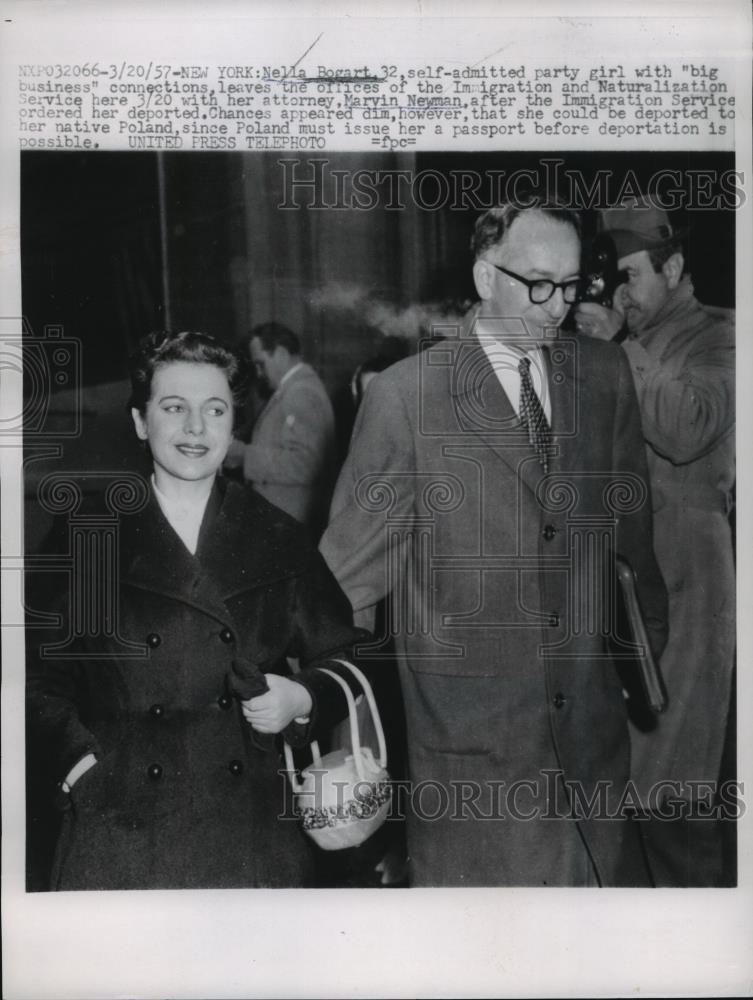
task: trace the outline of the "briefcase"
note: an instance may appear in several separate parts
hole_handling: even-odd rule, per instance
[[[634,724],[641,730],[648,731],[655,728],[657,724],[656,715],[664,712],[668,705],[668,697],[659,667],[652,653],[637,593],[635,574],[628,561],[617,554],[615,558],[615,582],[613,627],[610,634],[610,650],[627,697],[629,715]]]

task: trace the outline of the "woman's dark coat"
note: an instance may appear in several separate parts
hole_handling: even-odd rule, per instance
[[[196,558],[188,552],[151,495],[143,511],[119,519],[117,627],[105,617],[100,634],[83,637],[60,659],[50,647],[58,640],[47,634],[45,649],[30,661],[28,685],[30,738],[41,744],[59,782],[86,753],[95,753],[99,762],[75,783],[69,795],[58,794],[65,811],[54,867],[52,889],[90,889],[299,886],[309,882],[311,858],[308,843],[292,813],[287,778],[280,773],[279,740],[255,733],[242,716],[239,700],[266,690],[262,672],[289,673],[287,657],[297,657],[304,667],[333,653],[348,655],[351,644],[363,634],[352,628],[350,607],[318,554],[307,545],[301,527],[247,488],[232,483],[213,492],[202,526]],[[316,702],[309,727],[292,723],[284,735],[299,746],[342,714],[339,691],[331,680],[314,669],[305,681]],[[63,637],[77,624],[64,603]]]

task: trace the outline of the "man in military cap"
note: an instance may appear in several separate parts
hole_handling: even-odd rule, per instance
[[[613,239],[626,281],[618,289],[612,310],[592,303],[580,305],[575,313],[578,330],[600,339],[612,339],[625,324],[627,333],[622,345],[630,363],[641,411],[654,507],[654,542],[657,559],[669,592],[669,640],[660,662],[669,697],[669,709],[651,732],[632,728],[632,775],[645,806],[655,812],[676,816],[682,803],[688,812],[717,791],[729,706],[735,647],[735,575],[729,517],[734,480],[735,374],[734,311],[704,306],[695,297],[690,276],[685,273],[681,232],[674,231],[667,214],[644,196],[601,213],[600,228]],[[720,831],[717,824],[692,821],[685,823],[653,823],[655,854],[668,851],[667,857],[652,857],[654,873],[661,885],[719,884],[721,877]]]

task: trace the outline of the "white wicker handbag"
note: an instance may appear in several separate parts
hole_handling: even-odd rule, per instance
[[[355,699],[346,681],[331,670],[319,668],[333,678],[342,688],[348,704],[352,750],[340,749],[321,757],[317,741],[311,743],[313,763],[303,770],[298,781],[290,747],[286,743],[284,747],[286,767],[295,796],[296,811],[301,817],[304,831],[323,850],[337,850],[356,846],[362,843],[382,826],[389,812],[391,797],[390,777],[386,769],[387,755],[383,729],[371,686],[362,671],[346,661],[335,661],[350,670],[360,683],[371,713],[377,737],[379,757],[375,759],[372,748],[361,746]]]

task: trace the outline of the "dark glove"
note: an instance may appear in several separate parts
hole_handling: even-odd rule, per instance
[[[231,670],[228,674],[228,688],[231,693],[244,701],[263,694],[269,689],[264,676],[257,666],[250,661],[242,658],[238,658],[233,661]]]

